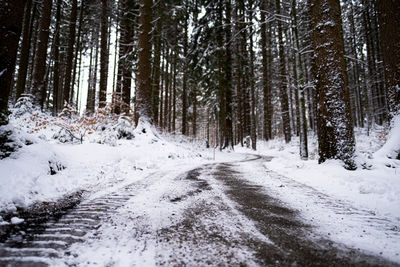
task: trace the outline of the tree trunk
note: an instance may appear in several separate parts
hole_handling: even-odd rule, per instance
[[[225,95],[226,115],[225,124],[226,131],[224,147],[225,148],[233,149],[234,144],[233,137],[233,124],[232,120],[233,116],[232,101],[233,96],[232,75],[232,47],[231,42],[232,44],[231,23],[231,0],[227,0],[225,3],[226,16],[225,21],[225,33],[226,37],[225,48],[226,52],[225,59]]]
[[[126,28],[126,21],[125,23],[126,18],[124,12],[126,12],[126,4],[128,0],[122,0],[121,6],[121,10],[119,10],[119,15],[121,18],[119,22],[119,43],[118,58],[117,75],[116,86],[115,91],[113,95],[114,101],[114,111],[116,114],[120,114],[121,110],[122,91],[122,87],[124,67],[124,59],[126,52],[125,37],[127,29]]]
[[[98,54],[99,47],[98,42],[99,37],[98,32],[98,28],[96,27],[92,29],[91,44],[90,62],[89,75],[89,83],[88,88],[87,105],[86,110],[88,114],[93,114],[95,109],[95,98],[96,92],[97,76]]]
[[[39,34],[39,26],[40,16],[41,2],[34,1],[31,22],[31,45],[33,45],[31,50],[30,59],[28,66],[28,71],[25,89],[25,92],[30,93],[31,93],[32,83],[33,78],[34,62],[35,57],[37,48],[37,41]]]
[[[239,36],[235,41],[236,43],[235,47],[236,57],[235,56],[236,62],[235,66],[236,82],[237,110],[237,137],[243,147],[244,130],[243,121],[243,100],[242,77],[242,65],[240,53],[241,53],[241,37],[240,33],[242,28],[240,25],[241,24],[240,17],[240,13],[239,15],[240,10],[238,5],[236,2],[235,10],[234,15],[235,13],[235,35]]]
[[[132,13],[134,8],[135,2],[131,0],[125,0],[123,9],[125,13],[121,21],[121,42],[120,47],[123,47],[122,51],[120,51],[121,55],[120,60],[122,60],[122,92],[123,110],[127,115],[130,111],[131,97],[132,71],[132,63],[133,59],[132,52],[133,54],[134,36],[134,21],[135,19]]]
[[[267,43],[266,30],[267,32],[266,23],[267,23],[266,16],[266,0],[261,0],[260,2],[261,24],[260,29],[261,33],[261,42],[262,64],[262,75],[263,97],[263,136],[264,140],[268,141],[271,137],[270,127],[271,119],[270,121],[269,107],[271,104],[270,93],[270,89],[268,85],[269,72],[269,68],[267,54]]]
[[[167,123],[168,127],[167,128],[168,132],[171,132],[171,127],[172,109],[172,105],[173,91],[172,85],[173,77],[173,50],[171,47],[170,54],[170,60],[168,76],[168,80],[169,96],[167,105],[168,109]]]
[[[101,52],[100,67],[100,76],[99,99],[99,108],[105,107],[106,103],[107,88],[108,70],[108,45],[107,47],[109,37],[108,32],[108,0],[102,0],[102,4],[101,27],[101,43],[100,48]]]
[[[164,87],[165,81],[164,77],[165,55],[165,46],[164,44],[163,46],[161,42],[162,47],[161,46],[162,55],[162,59],[160,75],[161,82],[160,87],[160,95],[159,114],[159,127],[162,128],[164,127],[164,111],[163,107],[164,101]]]
[[[187,64],[186,60],[188,47],[188,23],[187,19],[185,19],[184,24],[183,51],[184,63],[183,70],[182,99],[182,134],[185,135],[187,134],[187,110],[188,106],[187,99],[187,72],[186,68]]]
[[[255,84],[254,78],[255,80],[254,71],[254,61],[253,40],[253,6],[253,1],[249,0],[249,26],[250,36],[249,34],[250,42],[249,50],[250,54],[250,78],[251,102],[251,140],[252,149],[256,151],[256,144],[257,136],[256,127],[257,125],[256,120],[256,116],[255,111],[257,103],[256,104],[255,89]]]
[[[151,33],[152,27],[151,23],[152,19],[152,0],[140,0],[139,32],[138,41],[138,65],[137,84],[138,84],[136,97],[137,111],[140,120],[146,121],[153,124],[152,96],[151,77]]]
[[[176,127],[176,96],[177,70],[178,62],[177,64],[179,50],[178,43],[178,28],[177,30],[178,25],[178,21],[175,21],[174,30],[175,37],[174,40],[174,48],[173,67],[173,74],[172,84],[173,82],[172,89],[172,123],[171,121],[172,127],[172,132],[175,133]]]
[[[60,34],[61,12],[61,4],[62,0],[57,0],[56,19],[56,23],[54,37],[54,69],[53,90],[53,115],[56,115],[58,113],[60,106],[59,108],[60,80],[60,55],[59,51],[60,41]]]
[[[77,10],[77,0],[72,0],[71,12],[69,25],[69,29],[68,46],[67,50],[66,67],[65,74],[63,101],[67,103],[70,103],[71,85],[72,69],[73,65],[74,55],[74,47],[76,30]]]
[[[45,89],[46,62],[47,54],[47,49],[49,37],[49,29],[51,18],[52,0],[43,0],[42,4],[40,20],[39,21],[39,36],[37,40],[37,50],[35,54],[34,65],[33,78],[31,91],[33,95],[34,99],[34,105],[42,108],[44,103]]]
[[[153,106],[154,122],[157,126],[159,123],[159,110],[160,96],[159,98],[160,90],[160,77],[161,73],[160,69],[161,47],[161,36],[163,17],[162,19],[163,9],[163,0],[157,2],[157,16],[156,21],[155,36],[154,53],[153,76],[153,91],[152,89],[153,95]]]
[[[168,115],[169,111],[168,107],[170,91],[169,88],[169,73],[170,67],[169,69],[170,63],[170,50],[167,43],[165,43],[165,63],[163,77],[164,75],[164,100],[163,125],[165,130],[169,129],[168,128]]]
[[[289,143],[291,140],[291,133],[290,120],[289,111],[288,98],[286,82],[286,76],[287,76],[285,64],[285,59],[284,55],[285,55],[283,40],[282,31],[282,25],[280,16],[277,20],[278,29],[279,51],[279,63],[280,85],[280,94],[281,108],[283,127],[283,131],[286,143]],[[276,0],[276,4],[277,14],[280,15],[280,0]]]
[[[24,11],[26,0],[11,0],[7,1],[3,1],[3,3],[0,7],[0,30],[0,106],[0,126],[8,124],[8,99],[12,81],[13,74],[15,70],[16,57],[17,53],[19,39],[21,34]],[[7,141],[0,137],[0,146]]]
[[[321,163],[329,159],[339,159],[343,161],[347,169],[355,169],[356,167],[354,160],[355,145],[349,101],[349,96],[347,76],[344,55],[344,44],[342,28],[341,13],[339,0],[323,0],[314,2],[311,6],[312,27],[313,42],[315,54],[314,59],[317,81],[316,85],[317,91],[318,110],[317,114],[318,122],[319,162]]]
[[[216,34],[218,46],[217,54],[218,70],[218,98],[219,110],[218,115],[219,121],[218,126],[219,124],[219,142],[221,151],[225,143],[224,141],[226,137],[226,107],[225,88],[224,65],[225,61],[224,56],[224,49],[223,49],[225,41],[223,35],[223,9],[222,0],[219,0],[217,8]]]
[[[292,0],[292,9],[295,43],[296,47],[296,51],[298,61],[299,69],[299,86],[297,89],[297,95],[299,107],[299,126],[300,148],[300,157],[304,160],[308,159],[308,150],[307,123],[305,107],[304,86],[303,67],[302,56],[301,58],[299,39],[297,19],[296,5],[296,1]],[[296,64],[294,68],[296,71]],[[296,58],[293,60],[296,62]]]
[[[73,103],[74,87],[76,80],[76,75],[78,63],[78,57],[80,62],[81,60],[82,59],[78,56],[81,54],[81,42],[82,44],[81,38],[83,18],[84,2],[84,0],[82,0],[80,6],[79,10],[78,31],[76,41],[76,45],[74,55],[74,64],[72,74],[72,82],[71,93],[70,102]],[[79,107],[78,103],[79,95],[79,77],[78,79],[78,83],[76,97],[76,106]]]
[[[380,36],[383,57],[386,91],[386,96],[387,104],[390,114],[390,119],[396,114],[400,113],[400,2],[396,0],[377,0],[378,18],[379,18]]]
[[[16,101],[25,91],[27,71],[28,69],[29,58],[31,42],[31,24],[32,0],[27,0],[27,3],[25,9],[23,28],[22,40],[21,44],[19,65],[18,68],[18,73],[16,89]]]

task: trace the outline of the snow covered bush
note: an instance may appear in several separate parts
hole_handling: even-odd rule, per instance
[[[117,140],[122,139],[132,140],[134,137],[135,126],[131,117],[126,115],[118,115],[113,113],[113,109],[111,104],[103,108],[97,109],[95,113],[91,115],[80,115],[76,108],[66,103],[64,108],[57,117],[52,116],[49,114],[33,108],[32,103],[32,97],[29,95],[23,95],[12,110],[12,120],[18,129],[24,132],[35,135],[43,140],[54,139],[62,143],[82,143],[86,140],[94,143],[105,144],[113,146],[117,145]],[[4,131],[2,137],[11,136]],[[2,150],[14,150],[8,147]],[[12,142],[5,141],[7,144]]]
[[[27,114],[30,115],[32,114],[34,110],[32,102],[32,95],[28,94],[23,94],[17,101],[13,108],[12,115],[17,118],[21,117]]]
[[[62,143],[72,143],[76,140],[77,142],[78,138],[74,138],[70,131],[69,131],[65,128],[60,128],[60,130],[56,133],[53,135],[53,139],[55,139]]]
[[[134,124],[129,117],[125,116],[120,116],[116,125],[115,126],[115,130],[118,136],[118,139],[125,139],[130,140],[134,138],[134,134],[133,133],[135,129]]]
[[[0,126],[0,159],[6,158],[6,157],[10,156],[11,153],[15,151],[18,146],[13,137],[14,137],[12,129],[10,125],[3,125],[5,126]]]
[[[108,127],[103,130],[100,135],[100,140],[99,138],[98,143],[102,144],[106,144],[111,146],[115,146],[117,145],[118,135],[116,131],[112,128]]]
[[[16,128],[10,123],[9,124],[1,126],[0,127],[0,140],[0,144],[2,144],[0,147],[0,159],[2,159],[10,156],[11,154],[24,146],[30,145],[36,142],[34,140],[32,137],[25,134],[20,130]]]
[[[380,159],[384,161],[386,161],[386,166],[392,166],[392,164],[388,162],[388,159],[395,160],[400,160],[400,115],[396,115],[392,120],[391,125],[391,129],[387,137],[387,141],[386,142],[379,150],[374,153],[374,158],[376,159]]]
[[[78,141],[82,144],[86,134],[90,134],[94,131],[94,127],[97,121],[94,117],[79,116],[78,111],[73,107],[67,104],[63,110],[58,116],[59,120],[55,121],[55,125],[59,126],[61,128],[58,133],[57,133],[52,137],[64,143],[67,142],[71,142]]]
[[[105,124],[101,125],[101,130],[99,134],[100,138],[97,143],[103,144],[107,144],[112,146],[116,146],[117,144],[117,140],[122,139],[132,140],[135,137],[134,132],[135,128],[129,117],[125,116],[120,116],[116,124],[110,125],[111,123],[110,122]]]

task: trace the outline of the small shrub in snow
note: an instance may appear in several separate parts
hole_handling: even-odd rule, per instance
[[[31,134],[35,134],[45,141],[50,138],[55,139],[62,143],[82,143],[90,134],[90,141],[93,142],[115,146],[118,139],[127,139],[129,140],[134,138],[134,124],[129,116],[120,116],[113,113],[112,105],[107,105],[106,107],[99,109],[92,115],[80,115],[76,108],[66,103],[64,108],[58,116],[54,117],[39,110],[32,109],[31,97],[28,95],[20,98],[13,111],[13,120],[21,131],[23,130]]]
[[[97,117],[79,116],[78,111],[73,107],[67,104],[63,110],[59,115],[59,120],[55,121],[55,125],[59,126],[61,128],[59,132],[52,137],[64,143],[67,142],[73,142],[77,140],[82,143],[86,134],[91,134],[95,129],[95,127],[98,121]]]
[[[117,140],[121,139],[125,139],[130,140],[134,138],[134,133],[133,133],[135,129],[134,126],[129,117],[123,116],[121,116],[116,124],[111,125],[111,122],[106,123],[101,125],[100,133],[99,134],[100,138],[97,142],[101,144],[107,144],[112,146],[116,146],[117,144]]]
[[[28,94],[23,94],[17,101],[13,108],[12,115],[16,118],[18,118],[28,114],[29,115],[33,114],[34,108],[33,109],[32,99],[32,95]]]
[[[48,161],[49,165],[49,173],[50,175],[54,175],[58,173],[60,171],[64,169],[65,169],[65,165],[64,167],[60,162],[52,160],[50,160]]]
[[[6,157],[10,156],[11,153],[15,151],[18,146],[12,138],[12,131],[6,126],[1,126],[0,129],[0,159],[6,158]]]
[[[29,137],[24,134],[22,134],[19,130],[14,128],[11,124],[7,124],[9,125],[0,126],[0,159],[2,159],[8,157],[14,152],[18,150],[20,148],[26,145],[30,145],[34,143],[34,141]]]
[[[118,139],[125,139],[130,140],[134,138],[134,133],[133,135],[134,129],[135,131],[134,125],[129,118],[130,117],[122,116],[118,119],[118,123],[115,126],[115,130],[118,136]]]
[[[99,142],[97,143],[110,145],[112,146],[116,146],[117,145],[118,135],[116,131],[112,128],[105,128],[105,130],[101,133]]]
[[[55,139],[62,143],[73,143],[75,139],[71,134],[66,128],[61,128],[58,132],[53,135],[53,139]]]

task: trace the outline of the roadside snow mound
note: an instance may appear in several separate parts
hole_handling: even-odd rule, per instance
[[[339,199],[348,201],[358,208],[370,210],[373,213],[400,219],[400,165],[398,160],[387,159],[387,155],[398,141],[400,134],[396,132],[399,124],[397,126],[393,128],[385,145],[379,150],[384,140],[378,140],[377,135],[381,134],[382,129],[376,129],[376,133],[372,132],[368,135],[361,129],[356,129],[356,148],[358,169],[354,171],[349,171],[343,168],[342,163],[337,160],[328,160],[322,164],[318,164],[317,142],[316,137],[310,136],[309,141],[309,149],[310,159],[306,161],[301,160],[299,156],[298,142],[298,138],[294,138],[290,144],[284,144],[284,140],[276,139],[267,142],[258,142],[258,152],[253,152],[247,149],[236,147],[235,151],[247,151],[247,153],[259,153],[273,157],[271,161],[264,164],[267,168],[301,183],[312,187],[328,195]]]
[[[0,210],[13,210],[17,207],[24,207],[39,201],[53,201],[63,196],[83,189],[92,192],[103,190],[115,190],[115,187],[129,184],[145,177],[154,171],[174,169],[184,166],[203,163],[206,157],[197,151],[195,146],[176,144],[159,135],[154,127],[141,120],[136,128],[128,119],[120,119],[117,123],[113,122],[107,123],[104,127],[99,123],[98,131],[83,138],[81,142],[68,142],[63,143],[52,137],[61,128],[51,123],[42,122],[59,119],[42,113],[35,113],[35,116],[27,112],[17,117],[12,117],[11,124],[6,127],[13,128],[13,135],[21,140],[18,144],[20,148],[9,157],[0,161]],[[24,140],[32,140],[27,145]]]
[[[16,207],[24,207],[29,204],[31,204],[34,200],[43,199],[47,196],[52,196],[57,195],[59,181],[58,176],[53,176],[65,168],[62,156],[54,150],[52,146],[37,138],[34,143],[30,145],[23,145],[15,152],[11,156],[0,161],[0,209],[12,210]]]
[[[398,115],[393,118],[392,123],[392,127],[390,131],[386,142],[379,150],[374,153],[374,158],[378,161],[382,162],[386,165],[390,164],[389,162],[388,164],[388,159],[395,159],[400,160],[400,158],[398,158],[400,154],[400,115]]]

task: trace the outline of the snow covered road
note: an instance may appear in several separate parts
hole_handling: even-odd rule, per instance
[[[202,266],[209,265],[216,266],[311,265],[376,265],[393,266],[397,264],[382,258],[371,250],[369,256],[366,248],[357,249],[357,244],[349,244],[342,239],[327,235],[313,223],[301,203],[314,203],[313,210],[316,220],[322,220],[327,213],[332,213],[331,222],[337,220],[339,215],[344,218],[344,229],[351,225],[345,214],[350,208],[346,203],[336,201],[300,184],[265,169],[263,163],[270,158],[246,154],[243,159],[225,163],[215,163],[187,168],[180,167],[173,171],[157,171],[136,182],[94,194],[58,220],[48,222],[40,232],[26,239],[16,235],[0,246],[0,266],[116,266]],[[386,229],[393,222],[387,221],[384,228],[379,219],[361,211],[353,223],[363,225],[357,218],[368,215],[373,226],[367,229],[392,235],[393,244],[398,244],[399,235]],[[296,205],[286,194],[293,194],[301,204]],[[388,258],[396,260],[394,249]],[[352,232],[344,231],[351,237]],[[332,232],[340,237],[340,233]]]

